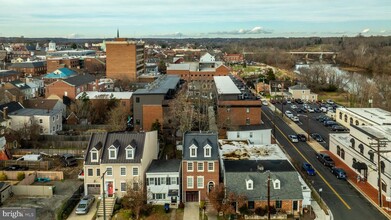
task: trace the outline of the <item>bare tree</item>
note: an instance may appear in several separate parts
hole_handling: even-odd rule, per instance
[[[237,211],[234,208],[233,203],[236,203],[236,206],[240,208],[240,207],[244,206],[247,200],[246,196],[240,195],[235,194],[237,193],[232,192],[228,192],[227,188],[222,184],[220,184],[216,186],[209,192],[208,197],[210,202],[216,211],[221,212],[225,215],[229,214],[233,214]]]
[[[143,210],[146,210],[148,207],[147,201],[148,199],[148,194],[146,189],[142,183],[140,182],[133,181],[128,183],[127,186],[126,194],[123,196],[122,201],[122,205],[125,209],[129,209],[133,211],[137,220],[140,219],[140,216]]]
[[[126,120],[129,113],[128,112],[124,106],[118,105],[110,110],[108,113],[107,124],[109,126],[109,130],[112,131],[122,131],[126,129]]]

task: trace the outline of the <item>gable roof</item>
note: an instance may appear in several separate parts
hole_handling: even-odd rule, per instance
[[[46,66],[46,62],[42,61],[35,61],[31,62],[26,62],[14,63],[9,67],[14,68],[29,68],[42,67]]]
[[[78,73],[70,69],[66,68],[60,68],[50,73],[46,74],[43,78],[49,78],[56,79],[63,78],[67,78],[78,75],[76,74]]]
[[[0,77],[2,77],[14,75],[20,75],[23,73],[16,72],[18,71],[10,70],[0,70]]]
[[[24,108],[21,103],[13,101],[11,102],[0,105],[0,111],[2,112],[5,107],[7,107],[7,112],[10,113],[11,113]]]
[[[227,166],[228,161],[224,161],[225,173],[225,184],[228,190],[236,193],[240,195],[245,195],[249,201],[254,201],[267,200],[267,187],[266,185],[269,174],[266,170],[270,171],[271,182],[270,193],[271,198],[282,200],[298,200],[303,199],[301,183],[299,179],[299,175],[293,167],[287,160],[275,161],[276,160],[266,161],[236,160],[238,161],[229,161],[229,165]],[[246,185],[246,179],[251,179],[253,182],[253,190],[247,190]],[[274,189],[273,185],[273,181],[278,179],[280,182],[280,189]],[[255,166],[261,162],[264,167],[264,171],[258,171]],[[273,163],[277,164],[272,165]]]
[[[31,87],[26,84],[27,83],[20,81],[22,80],[15,80],[8,83],[12,84],[14,87],[15,87],[21,90],[30,89]]]
[[[213,132],[187,132],[184,134],[183,147],[183,160],[218,160],[219,156],[218,146],[217,133]],[[211,147],[211,157],[204,157],[204,146],[208,143]],[[197,148],[197,157],[190,157],[190,148],[193,144],[198,147]]]
[[[146,173],[153,173],[170,172],[179,172],[181,161],[180,159],[171,159],[169,160],[153,160],[150,165]]]
[[[308,90],[310,89],[306,87],[308,86],[302,84],[299,84],[289,87],[290,90]]]
[[[47,109],[53,109],[58,102],[60,102],[59,100],[53,99],[37,99],[33,100],[26,100],[24,101],[24,105],[26,108],[30,108]]]
[[[101,161],[100,164],[108,164],[131,163],[140,163],[143,156],[144,148],[146,133],[126,132],[106,132],[104,133],[93,133],[91,136],[86,153],[85,158],[85,164],[92,165],[99,165],[99,162],[91,162],[91,157],[90,152],[93,147],[97,148],[100,152],[99,157]],[[126,147],[131,143],[137,145],[135,152],[134,159],[126,159]],[[109,159],[108,149],[112,145],[118,146],[117,160]]]
[[[88,74],[84,74],[86,75],[79,75],[68,78],[67,79],[63,79],[64,82],[68,83],[68,84],[76,87],[82,85],[84,85],[92,82],[95,81],[95,76]]]

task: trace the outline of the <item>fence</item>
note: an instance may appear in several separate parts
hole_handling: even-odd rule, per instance
[[[49,186],[45,185],[41,186],[35,185],[13,185],[12,188],[12,193],[13,191],[14,195],[21,196],[26,196],[31,197],[36,196],[49,197],[49,198],[53,196],[54,186]]]
[[[76,156],[83,157],[84,157],[86,148],[82,148],[84,149],[12,149],[10,150],[12,154],[12,155],[16,155],[35,154],[43,154],[52,156],[53,155],[72,154]]]
[[[30,169],[41,170],[48,170],[50,169],[52,164],[51,163],[50,161],[26,161],[18,160],[20,161],[14,160],[1,160],[0,162],[0,166],[2,167],[6,167],[14,165],[26,166],[30,168]]]
[[[64,175],[62,171],[2,171],[3,173],[7,175],[7,179],[12,180],[16,180],[17,178],[17,174],[21,172],[25,173],[26,180],[30,175],[31,174],[35,174],[33,175],[37,178],[48,178],[51,180],[62,180],[64,179]],[[34,179],[35,181],[35,178]]]
[[[66,202],[62,205],[61,209],[57,212],[57,216],[56,219],[58,220],[67,219],[70,214],[74,208],[75,208],[84,192],[84,187],[85,186],[81,185]]]

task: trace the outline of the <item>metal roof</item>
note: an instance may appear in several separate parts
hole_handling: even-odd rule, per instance
[[[172,159],[168,160],[153,160],[150,165],[146,173],[153,173],[170,172],[179,172],[180,170],[181,160],[179,159]]]
[[[44,61],[31,61],[29,62],[14,63],[9,67],[14,68],[29,68],[42,67],[46,66],[46,62]]]
[[[77,72],[74,71],[70,69],[66,68],[60,68],[50,73],[45,75],[43,78],[66,78],[77,75]]]
[[[214,76],[214,79],[216,87],[218,94],[241,94],[241,91],[240,91],[232,80],[230,76]]]
[[[50,116],[55,115],[61,112],[61,110],[54,109],[50,110],[46,109],[39,109],[23,108],[25,109],[20,109],[15,111],[8,114],[10,117],[13,116]]]
[[[88,74],[84,74],[86,75],[78,75],[65,79],[63,79],[63,81],[71,85],[76,86],[84,85],[95,81],[95,76]]]
[[[202,131],[198,132],[187,132],[184,134],[183,147],[183,160],[217,160],[219,157],[219,152],[218,148],[219,148],[217,137],[217,133],[213,132],[205,132]],[[208,143],[211,147],[211,157],[204,157],[204,148]],[[189,147],[193,145],[194,144],[197,148],[197,152],[196,157],[190,157],[190,151]]]

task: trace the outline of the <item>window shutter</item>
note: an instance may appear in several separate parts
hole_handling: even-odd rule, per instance
[[[179,185],[179,177],[177,177],[177,185]]]
[[[166,177],[166,185],[171,185],[170,177]]]
[[[149,178],[146,178],[146,184],[148,187],[149,183]]]

